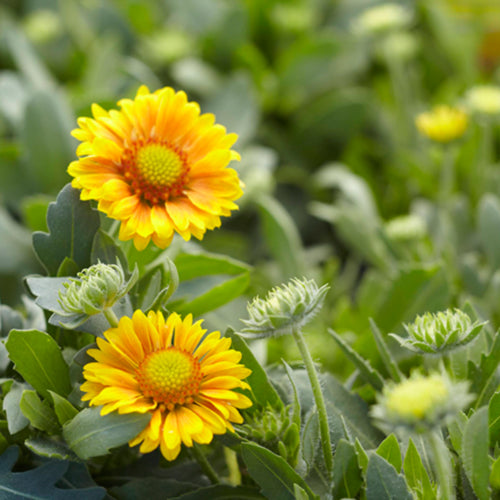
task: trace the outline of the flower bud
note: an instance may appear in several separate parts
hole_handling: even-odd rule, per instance
[[[60,313],[62,316],[71,317],[77,315],[82,315],[91,316],[111,307],[131,289],[137,281],[138,273],[135,269],[130,279],[127,282],[125,276],[123,269],[118,265],[98,263],[78,273],[78,279],[72,278],[63,284],[65,291],[59,291],[59,303],[62,310]]]
[[[384,387],[383,393],[377,397],[378,403],[372,407],[371,414],[380,428],[387,432],[399,429],[405,429],[420,432],[425,432],[431,429],[445,424],[472,401],[473,397],[468,391],[468,382],[452,382],[446,374],[433,374],[426,376],[414,372],[409,378],[397,384],[390,384]]]
[[[443,143],[449,143],[463,136],[467,128],[468,120],[466,113],[460,109],[442,105],[436,107],[432,110],[419,114],[416,119],[416,125],[421,134],[436,142]]]
[[[329,287],[325,285],[319,288],[313,280],[301,280],[294,278],[288,284],[272,289],[264,299],[256,297],[247,307],[250,319],[241,321],[247,326],[242,331],[243,335],[255,338],[260,338],[287,333],[291,333],[292,328],[299,328],[309,322],[320,310]]]
[[[408,338],[402,338],[395,334],[391,334],[400,344],[400,345],[420,354],[438,354],[447,352],[471,342],[479,334],[486,322],[472,322],[471,318],[465,313],[459,309],[455,309],[455,311],[447,310],[443,312],[433,313],[426,313],[422,316],[418,316],[413,323],[404,326],[408,334]]]

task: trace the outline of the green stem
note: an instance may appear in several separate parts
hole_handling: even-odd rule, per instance
[[[118,325],[118,319],[112,308],[108,308],[103,310],[103,313],[111,327],[115,329]]]
[[[451,473],[452,475],[451,465],[449,459],[449,455],[444,444],[439,436],[438,437],[437,431],[432,431],[428,434],[428,438],[433,456],[433,461],[436,467],[436,473],[441,494],[440,499],[445,500],[452,500],[456,498],[452,491]],[[444,450],[447,453],[443,453]]]
[[[239,466],[236,452],[228,447],[223,447],[225,458],[229,473],[228,480],[229,484],[236,486],[241,484],[241,474]]]
[[[440,189],[440,201],[446,209],[449,209],[454,187],[455,177],[455,160],[456,152],[455,148],[450,145],[445,145],[443,148],[443,155],[441,168]]]
[[[481,139],[478,165],[477,163],[476,184],[478,193],[477,198],[478,202],[487,186],[488,175],[491,164],[493,160],[493,130],[490,122],[485,120],[480,125]]]
[[[317,372],[309,350],[302,334],[299,328],[294,328],[292,332],[304,363],[311,383],[313,394],[318,412],[322,448],[326,467],[329,475],[331,476],[333,465],[333,461],[331,441],[328,420],[325,403],[321,389]]]
[[[208,461],[204,454],[196,443],[193,443],[192,451],[194,456],[196,460],[200,466],[203,472],[209,479],[213,484],[218,484],[221,482],[217,474],[213,468]]]

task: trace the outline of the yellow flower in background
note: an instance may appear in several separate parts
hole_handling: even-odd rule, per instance
[[[420,132],[431,140],[442,143],[447,143],[459,138],[465,133],[468,123],[468,118],[466,113],[460,109],[442,105],[436,107],[431,111],[425,112],[418,115],[416,119],[416,126]]]
[[[468,90],[466,94],[466,102],[469,108],[474,112],[489,115],[493,115],[500,114],[500,87],[493,85],[478,85]]]
[[[83,374],[86,381],[80,388],[85,394],[81,400],[89,400],[92,407],[102,405],[102,415],[117,411],[122,414],[131,413],[151,413],[151,419],[147,427],[129,443],[131,447],[141,443],[141,453],[151,452],[159,446],[164,457],[168,460],[174,460],[178,455],[182,444],[191,447],[194,443],[207,444],[211,442],[214,434],[223,434],[228,430],[234,430],[230,422],[243,423],[239,410],[251,406],[251,400],[233,389],[250,389],[244,380],[252,371],[240,364],[241,353],[230,348],[231,340],[220,336],[220,332],[213,332],[204,337],[206,330],[201,328],[201,320],[193,324],[191,314],[183,320],[175,312],[165,319],[161,312],[149,312],[146,317],[141,311],[136,311],[132,318],[122,317],[117,328],[111,328],[104,333],[106,340],[97,338],[97,349],[90,349],[87,353],[97,361],[85,365]]]
[[[214,123],[215,117],[211,114],[201,114],[197,103],[187,101],[186,93],[167,87],[150,93],[147,87],[141,85],[134,100],[122,99],[118,103],[121,109],[106,111],[95,103],[92,107],[93,118],[78,118],[79,128],[72,133],[81,143],[77,150],[78,160],[71,163],[67,171],[73,177],[72,186],[81,190],[81,198],[85,200],[98,200],[98,209],[111,218],[121,221],[119,238],[124,241],[132,239],[137,249],[143,250],[151,240],[162,249],[169,245],[176,231],[187,241],[192,236],[201,239],[206,231],[220,226],[220,216],[230,216],[231,211],[238,208],[234,201],[242,195],[239,179],[235,170],[226,167],[231,160],[239,160],[239,154],[230,149],[237,138],[237,134],[227,134],[224,127]]]
[[[443,425],[471,402],[475,398],[468,392],[469,382],[452,382],[446,374],[435,373],[426,376],[414,371],[410,377],[398,383],[388,383],[383,389],[383,393],[377,396],[378,404],[371,407],[371,414],[376,421],[378,426],[388,432],[401,428],[410,429],[419,432],[424,432],[428,429]]]

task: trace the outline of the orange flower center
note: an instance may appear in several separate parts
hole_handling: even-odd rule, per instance
[[[147,356],[136,371],[137,380],[144,395],[151,398],[156,402],[164,404],[169,410],[173,410],[176,404],[193,403],[193,397],[198,394],[202,375],[199,362],[190,354],[175,347],[169,348],[153,352]]]
[[[152,204],[157,204],[162,201],[166,201],[173,197],[181,195],[185,186],[189,169],[186,160],[186,155],[176,147],[172,147],[166,143],[139,140],[125,151],[121,164],[125,178],[129,181],[136,194],[141,196]]]

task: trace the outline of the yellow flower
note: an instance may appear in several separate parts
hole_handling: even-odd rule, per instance
[[[466,92],[466,100],[467,104],[473,112],[475,112],[487,115],[493,115],[500,114],[500,87],[493,85],[477,85]]]
[[[404,381],[387,392],[386,397],[386,404],[387,410],[403,419],[414,420],[423,420],[430,412],[447,400],[449,393],[449,389],[443,378],[438,375],[433,375],[426,378],[421,377],[410,379]]]
[[[85,365],[83,374],[86,381],[80,388],[85,394],[81,400],[89,400],[91,405],[102,405],[102,415],[117,411],[122,414],[131,413],[151,413],[151,420],[147,427],[129,443],[131,447],[141,443],[141,453],[151,452],[159,446],[164,457],[168,460],[173,460],[178,456],[182,443],[189,447],[195,442],[206,444],[211,442],[214,434],[221,434],[233,429],[231,422],[240,423],[244,422],[238,410],[252,405],[247,397],[233,389],[249,389],[248,384],[242,380],[252,372],[239,363],[241,356],[240,352],[230,349],[231,340],[220,336],[220,332],[213,332],[203,338],[206,331],[201,328],[201,320],[193,324],[191,314],[183,320],[177,313],[171,314],[166,320],[161,312],[149,312],[146,317],[141,311],[136,311],[132,318],[122,317],[117,328],[111,328],[104,333],[106,340],[97,338],[98,349],[90,349],[87,353],[97,361]]]
[[[78,118],[79,127],[71,133],[82,142],[77,149],[78,160],[71,163],[67,171],[73,177],[72,186],[81,190],[81,199],[98,200],[98,209],[112,218],[121,221],[119,238],[125,241],[132,238],[137,249],[143,250],[151,240],[162,249],[169,245],[175,231],[187,241],[192,236],[201,239],[207,229],[220,227],[220,216],[229,216],[231,211],[238,208],[234,201],[243,194],[236,171],[226,167],[231,160],[239,160],[239,154],[230,149],[237,138],[237,134],[227,134],[224,127],[214,123],[215,117],[211,114],[201,114],[197,103],[187,101],[186,93],[167,87],[150,93],[147,87],[141,85],[134,100],[122,99],[118,103],[121,109],[106,111],[96,104],[91,105],[94,118]]]
[[[431,111],[422,113],[416,117],[416,123],[417,127],[422,134],[434,141],[444,143],[450,142],[462,136],[467,128],[468,120],[466,113],[460,109],[442,105],[436,107]]]

